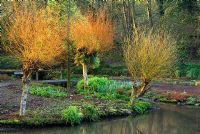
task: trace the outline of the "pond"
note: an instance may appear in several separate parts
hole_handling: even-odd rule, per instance
[[[161,107],[157,110],[152,111],[148,114],[135,117],[115,118],[115,119],[100,121],[99,122],[83,124],[75,127],[55,127],[39,129],[29,129],[17,130],[10,132],[5,132],[5,134],[7,133],[12,134],[200,134],[200,108],[198,107],[179,106],[163,104],[158,105]]]

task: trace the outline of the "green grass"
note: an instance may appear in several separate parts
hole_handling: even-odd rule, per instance
[[[98,120],[99,116],[97,108],[93,105],[89,104],[84,104],[82,108],[82,112],[84,116],[85,119],[89,121],[94,121]]]
[[[133,106],[133,110],[139,114],[144,114],[147,110],[148,112],[148,108],[149,110],[152,106],[151,103],[144,101],[138,101],[138,100],[134,102]]]
[[[20,125],[21,124],[20,120],[15,119],[13,120],[0,120],[0,124],[3,125]]]
[[[106,117],[109,118],[113,116],[117,116],[128,115],[131,113],[131,109],[128,108],[127,103],[127,102],[119,100],[108,101],[104,101],[104,103],[99,103],[97,104],[89,102],[81,101],[76,101],[72,102],[72,101],[63,100],[58,102],[53,101],[49,104],[44,106],[45,107],[32,108],[28,108],[25,116],[21,117],[16,116],[16,117],[8,119],[2,120],[0,120],[0,126],[11,126],[18,127],[16,126],[29,127],[41,127],[49,125],[68,125],[76,125],[80,123],[82,122],[80,121],[96,121]]]
[[[71,125],[80,124],[82,116],[82,115],[81,111],[80,113],[77,107],[75,106],[70,106],[64,110],[63,113],[63,119],[67,122],[65,123],[70,123]]]
[[[91,94],[96,97],[105,100],[112,100],[117,99],[124,100],[128,101],[129,99],[128,95],[128,91],[131,89],[132,85],[130,82],[122,82],[111,80],[105,77],[91,77],[90,79],[89,77],[89,82],[87,90],[87,93]],[[79,93],[84,94],[84,83],[82,79],[81,81],[79,81],[77,85],[77,89]]]
[[[91,77],[93,78],[89,78],[88,81],[88,86],[87,90],[89,90],[89,92],[106,92],[106,90],[109,90],[107,88],[112,81],[111,82],[108,78],[104,77]],[[84,83],[83,79],[81,80],[77,83],[77,90],[80,92],[84,92]]]
[[[113,94],[109,93],[108,94],[104,93],[96,93],[98,92],[95,93],[92,95],[103,100],[122,100],[129,101],[130,99],[128,96],[119,94],[117,93],[111,93]]]
[[[198,99],[194,97],[190,96],[192,97],[187,98],[186,103],[186,104],[191,105],[193,105],[197,103],[198,101]]]
[[[111,80],[107,79],[109,78],[103,77],[91,77],[90,79],[89,77],[88,84],[87,93],[94,95],[94,96],[105,100],[116,99],[129,100],[128,93],[128,92],[132,87],[132,83],[130,82],[123,82]],[[84,94],[85,93],[84,88],[84,84],[83,80],[80,80],[77,85],[77,90],[80,94]]]
[[[64,89],[60,87],[49,85],[45,84],[47,85],[39,84],[32,84],[30,90],[30,94],[33,95],[37,96],[50,97],[66,97],[67,95],[67,93],[63,91]]]

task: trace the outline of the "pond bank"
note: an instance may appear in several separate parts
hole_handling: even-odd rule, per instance
[[[133,113],[132,111],[128,106],[126,101],[117,101],[119,100],[111,101],[106,101],[96,100],[96,102],[93,102],[89,100],[83,100],[83,99],[79,101],[71,101],[66,103],[66,101],[59,103],[61,100],[51,105],[50,104],[43,107],[38,106],[36,109],[28,108],[27,112],[25,116],[21,117],[18,114],[18,112],[7,114],[1,115],[0,118],[0,127],[31,127],[54,126],[60,126],[66,125],[64,126],[69,126],[74,125],[70,122],[67,122],[63,117],[63,111],[69,107],[71,106],[76,107],[77,107],[78,111],[82,112],[81,121],[85,122],[89,122],[96,121],[107,118],[120,117],[131,115],[137,113]]]
[[[20,86],[20,82],[13,84],[11,84],[4,87],[0,87],[0,128],[5,127],[28,127],[55,126],[66,125],[64,126],[76,125],[69,122],[67,123],[66,119],[63,118],[63,111],[71,106],[75,106],[79,110],[78,114],[81,113],[81,122],[89,122],[101,120],[106,118],[115,117],[127,116],[132,114],[137,115],[137,113],[132,110],[128,104],[127,100],[114,99],[106,98],[103,99],[96,96],[85,96],[77,93],[75,89],[70,89],[72,90],[67,91],[67,96],[61,97],[53,97],[35,96],[30,94],[28,100],[28,107],[26,116],[22,117],[18,116],[19,105],[21,93]],[[182,90],[171,90],[159,89],[160,85],[156,85],[151,91],[145,94],[144,98],[148,101],[171,103],[182,105],[184,104],[191,105],[196,105],[200,102],[197,93],[196,95],[187,93],[182,94]],[[139,111],[144,107],[136,109],[143,114],[143,111]],[[166,87],[166,85],[163,86]]]
[[[162,90],[154,88],[154,89],[151,90],[144,94],[143,98],[154,102],[159,102],[175,104],[180,105],[185,105],[200,106],[200,94],[196,92],[192,91],[189,91],[185,92],[187,91],[175,90]],[[198,87],[199,89],[200,91],[200,86]]]
[[[11,131],[16,129],[35,128],[39,128],[57,126],[59,127],[64,126],[66,127],[71,126],[78,125],[78,123],[76,124],[72,124],[71,122],[67,122],[63,117],[62,115],[62,111],[54,109],[54,112],[50,113],[49,114],[50,110],[49,109],[46,109],[42,110],[34,110],[32,111],[28,110],[26,116],[22,117],[20,117],[17,115],[11,114],[6,117],[4,116],[0,121],[0,132],[3,131]],[[98,104],[94,107],[97,109],[98,116],[97,118],[93,118],[93,114],[89,113],[88,114],[84,114],[84,106],[80,106],[85,104],[85,102],[71,103],[72,106],[75,106],[82,110],[83,116],[82,115],[81,120],[80,124],[103,121],[106,120],[110,119],[123,118],[129,116],[135,117],[139,115],[147,113],[150,109],[150,107],[143,106],[139,108],[143,109],[142,113],[138,113],[137,111],[130,109],[126,102],[124,101],[112,101],[102,104]],[[60,113],[57,112],[60,111]]]
[[[199,111],[200,113],[200,109],[199,107],[187,106],[179,106],[161,103],[162,104],[157,104],[159,108],[160,109],[154,110],[152,111],[147,114],[139,116],[130,116],[121,118],[121,117],[118,118],[106,119],[96,122],[90,123],[84,122],[80,125],[72,127],[60,126],[37,128],[28,128],[9,130],[8,133],[11,134],[20,134],[24,133],[39,134],[51,134],[55,133],[62,134],[83,134],[83,130],[86,134],[128,134],[134,134],[139,132],[145,134],[149,133],[152,134],[169,134],[173,133],[180,134],[199,134],[200,130],[200,116]]]
[[[32,127],[55,126],[69,126],[81,123],[76,120],[83,122],[91,122],[109,118],[118,117],[122,117],[130,115],[137,115],[128,104],[128,100],[99,98],[96,96],[86,96],[76,93],[74,89],[68,91],[66,96],[58,97],[51,97],[37,96],[30,94],[29,95],[26,115],[22,117],[19,116],[19,104],[21,95],[20,82],[17,85],[15,81],[15,84],[11,84],[1,88],[0,93],[0,103],[1,101],[0,108],[0,128],[8,128],[19,127],[17,128],[24,127]],[[144,113],[147,109],[145,105],[140,112]],[[69,118],[71,113],[73,118]],[[72,105],[73,108],[69,109]],[[74,110],[74,107],[78,109]],[[64,111],[68,111],[65,114]],[[73,117],[75,113],[76,117]],[[79,118],[79,113],[81,115]],[[140,108],[140,103],[139,105]]]

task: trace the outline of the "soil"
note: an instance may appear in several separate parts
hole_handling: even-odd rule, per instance
[[[22,92],[21,87],[21,81],[19,80],[15,81],[0,82],[0,119],[8,118],[7,117],[7,115],[13,116],[18,115],[20,100],[21,94]],[[54,103],[59,103],[59,101],[74,101],[79,100],[83,98],[83,96],[77,95],[75,94],[73,89],[69,91],[68,91],[70,95],[68,97],[60,99],[35,96],[29,94],[28,99],[27,106],[31,111],[31,109],[35,109],[39,107],[41,108],[46,106],[56,104]]]
[[[183,85],[185,86],[181,85],[177,85],[163,84],[154,84],[150,90],[152,91],[161,92],[171,92],[182,93],[186,93],[192,96],[200,98],[200,86],[189,86]]]

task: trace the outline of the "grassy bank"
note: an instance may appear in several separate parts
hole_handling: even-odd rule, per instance
[[[100,120],[106,118],[110,118],[118,116],[137,115],[146,113],[150,109],[151,105],[147,102],[141,101],[136,101],[133,106],[129,105],[129,99],[131,88],[131,82],[125,82],[116,81],[103,77],[90,77],[89,80],[89,85],[87,91],[84,90],[84,84],[82,80],[78,82],[77,86],[69,90],[62,87],[45,84],[37,83],[32,83],[29,94],[27,112],[25,116],[21,117],[19,115],[19,102],[21,95],[21,88],[20,84],[16,85],[6,86],[5,89],[1,89],[0,100],[0,112],[1,110],[0,119],[0,127],[39,127],[53,125],[63,125],[68,126],[75,125],[79,124],[83,122],[91,122]],[[200,106],[200,93],[198,89],[199,85],[195,85],[194,81],[179,81],[169,80],[167,81],[157,81],[150,91],[146,93],[143,97],[149,100],[157,102],[161,102],[178,104],[185,105],[193,105]],[[187,88],[186,92],[183,91]]]
[[[19,117],[16,112],[16,114],[10,115],[10,117],[0,120],[0,126],[6,125],[21,126],[36,126],[57,125],[73,125],[80,124],[81,121],[96,121],[106,117],[130,115],[132,110],[127,107],[127,103],[122,101],[110,102],[109,102],[102,104],[97,104],[95,105],[85,101],[78,101],[74,102],[69,102],[69,104],[60,104],[46,107],[46,109],[42,109],[40,108],[33,110],[28,110],[26,116],[22,117]]]
[[[109,87],[110,90],[104,91],[103,88],[99,87],[99,92],[93,90],[92,92],[88,92],[87,95],[82,94],[81,84],[79,84],[79,90],[72,89],[67,92],[65,88],[43,84],[37,84],[35,83],[31,85],[30,93],[28,101],[28,106],[26,116],[20,117],[18,113],[19,105],[17,101],[21,95],[21,91],[19,87],[13,88],[13,86],[7,87],[4,91],[5,94],[2,94],[2,103],[0,106],[3,110],[0,116],[0,127],[40,127],[52,125],[56,126],[61,125],[70,126],[79,124],[83,122],[90,122],[97,121],[101,120],[105,118],[110,118],[118,116],[123,116],[144,114],[151,108],[151,104],[147,102],[139,101],[132,106],[128,105],[129,101],[124,95],[128,93],[124,93],[126,90],[121,91],[122,87],[121,88],[120,93],[116,87]],[[10,100],[5,98],[13,97],[17,99]],[[114,82],[115,86],[117,84]]]
[[[121,100],[93,104],[84,100],[81,101],[71,102],[70,101],[68,105],[63,104],[55,105],[47,107],[44,109],[39,108],[34,110],[28,110],[26,116],[22,117],[20,117],[15,113],[10,115],[5,118],[0,120],[0,126],[3,127],[37,127],[50,126],[52,125],[57,126],[61,125],[68,126],[72,126],[80,124],[82,122],[92,122],[101,120],[107,118],[119,117],[121,116],[136,115],[145,114],[151,107],[151,105],[147,102],[137,102],[132,108],[128,106],[126,101],[119,101]]]

